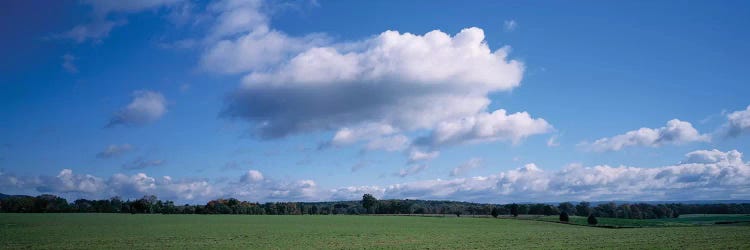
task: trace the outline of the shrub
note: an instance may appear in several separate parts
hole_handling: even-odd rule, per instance
[[[564,210],[559,216],[559,220],[562,222],[569,222],[569,216],[566,211],[565,213]]]
[[[593,214],[589,215],[589,216],[587,220],[589,225],[594,225],[598,224],[598,221],[596,217]]]

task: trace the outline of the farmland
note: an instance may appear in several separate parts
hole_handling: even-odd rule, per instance
[[[547,218],[525,219],[510,219],[400,216],[262,216],[232,215],[196,215],[62,214],[0,214],[0,245],[6,248],[219,248],[426,248],[436,249],[499,248],[665,248],[679,249],[686,248],[702,249],[711,248],[750,248],[750,226],[746,224],[713,225],[707,221],[717,218],[685,216],[681,222],[692,226],[672,226],[656,225],[640,228],[613,229],[552,223],[538,220]],[[702,221],[706,223],[696,224],[690,221]]]

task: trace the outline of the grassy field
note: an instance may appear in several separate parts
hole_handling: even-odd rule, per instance
[[[746,224],[676,227],[657,227],[618,229],[600,228],[518,219],[464,218],[386,216],[254,216],[232,215],[140,215],[118,214],[0,214],[0,248],[72,248],[76,249],[129,248],[270,248],[275,249],[306,248],[399,248],[460,249],[535,248],[539,249],[584,248],[715,249],[750,249],[750,227]]]
[[[658,219],[650,219],[644,220],[609,218],[597,218],[598,222],[597,226],[614,227],[671,227],[694,226],[699,226],[714,225],[717,223],[736,223],[750,226],[750,215],[729,215],[725,214],[721,215],[702,214],[700,215],[688,215],[680,216],[680,218]],[[532,216],[521,219],[541,220],[540,221],[556,222],[559,221],[559,216]],[[578,225],[587,225],[587,217],[574,216],[570,216],[570,223]]]

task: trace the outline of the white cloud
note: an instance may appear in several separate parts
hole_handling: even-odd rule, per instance
[[[501,140],[510,141],[516,143],[525,138],[532,135],[547,133],[553,130],[552,126],[543,119],[539,118],[534,119],[528,113],[524,112],[515,113],[508,115],[505,110],[501,109],[490,113],[480,113],[474,116],[452,121],[446,121],[439,123],[435,129],[429,137],[417,139],[419,143],[433,146],[494,141]]]
[[[699,150],[691,152],[686,155],[686,159],[682,162],[683,164],[696,163],[707,164],[711,163],[726,162],[733,164],[742,164],[742,154],[736,150],[732,150],[727,152],[723,152],[716,149],[711,150]]]
[[[653,168],[645,168],[622,166],[617,167],[602,165],[587,167],[576,164],[572,164],[558,171],[546,171],[533,164],[528,164],[518,169],[501,172],[494,175],[466,178],[426,180],[390,185],[384,188],[383,198],[441,199],[492,202],[556,201],[573,200],[674,200],[719,199],[749,199],[747,184],[750,180],[750,165],[741,161],[739,152],[733,150],[728,152],[698,151],[687,154],[688,159],[708,153],[715,155],[727,155],[695,163],[689,163]]]
[[[215,72],[229,74],[240,73],[258,70],[263,71],[268,70],[297,53],[321,43],[326,39],[319,35],[312,35],[299,38],[289,36],[279,31],[271,29],[268,23],[269,17],[260,10],[264,5],[263,1],[235,1],[231,0],[218,2],[208,5],[208,11],[214,18],[214,22],[209,32],[203,40],[208,46],[201,59],[201,65],[204,69]]]
[[[168,176],[157,178],[141,173],[131,175],[117,174],[107,179],[89,175],[74,174],[72,170],[66,168],[53,177],[22,178],[0,172],[0,186],[7,190],[33,189],[43,193],[76,195],[80,197],[106,198],[117,195],[127,198],[135,198],[152,194],[161,198],[198,203],[221,197],[232,197],[253,201],[320,201],[360,199],[363,193],[370,193],[382,198],[437,199],[484,202],[545,202],[587,200],[591,201],[612,200],[655,200],[750,199],[747,185],[750,181],[750,163],[743,162],[740,151],[701,150],[686,154],[686,160],[679,164],[652,168],[599,165],[589,167],[578,164],[572,164],[559,170],[549,171],[530,163],[516,169],[502,171],[492,175],[467,178],[421,180],[382,186],[351,186],[328,189],[320,188],[314,180],[300,180],[286,181],[270,179],[248,172],[239,177],[237,182],[226,183],[223,187],[217,187],[202,179],[190,179],[174,180]],[[424,169],[427,165],[415,165],[397,174],[405,176],[415,174]]]
[[[86,174],[87,175],[75,174],[71,169],[63,169],[55,177],[43,176],[36,178],[29,178],[24,185],[32,188],[41,193],[51,193],[69,197],[73,199],[83,198],[98,199],[104,199],[114,196],[120,196],[127,199],[139,198],[145,195],[155,195],[162,199],[176,200],[184,202],[193,201],[203,202],[207,200],[219,197],[220,193],[210,184],[205,180],[192,180],[188,179],[176,180],[168,176],[157,178],[149,176],[143,173],[138,173],[133,175],[115,174],[108,179]],[[0,181],[4,175],[0,172]]]
[[[368,143],[365,148],[368,150],[376,150],[395,151],[399,151],[404,150],[408,146],[410,142],[409,138],[403,135],[397,134],[399,135],[395,135],[384,137],[375,138]]]
[[[474,142],[505,140],[516,143],[528,136],[548,132],[553,127],[541,118],[532,119],[525,111],[505,116],[505,110],[488,111],[490,93],[510,90],[520,85],[524,69],[523,63],[508,58],[509,46],[492,50],[485,41],[484,30],[475,27],[467,28],[454,35],[437,30],[422,34],[403,33],[390,30],[362,40],[342,42],[335,42],[326,35],[317,33],[297,36],[291,36],[271,27],[266,4],[261,1],[223,1],[209,5],[208,12],[215,18],[203,40],[205,48],[200,63],[205,70],[221,73],[245,75],[240,85],[227,99],[221,116],[249,121],[253,134],[266,139],[278,138],[296,134],[325,131],[337,131],[333,139],[321,147],[347,145],[362,142],[366,150],[402,151],[411,147],[411,138],[406,135],[416,131],[430,131],[441,123],[456,122],[466,119],[479,119],[482,123],[473,131],[459,135],[449,143],[461,143],[463,139]],[[505,127],[517,125],[533,127]],[[377,131],[386,127],[388,132]]]
[[[37,188],[38,191],[43,192],[75,193],[95,193],[102,190],[106,187],[106,183],[103,179],[90,175],[79,175],[73,174],[72,170],[68,169],[63,169],[56,177],[41,177],[41,184]]]
[[[62,65],[63,69],[72,74],[74,74],[78,73],[78,70],[75,64],[76,57],[70,54],[67,53],[62,57],[63,61]]]
[[[262,173],[256,170],[250,170],[242,176],[240,180],[241,182],[248,183],[253,183],[260,182],[264,180],[264,177]]]
[[[122,168],[125,169],[133,170],[138,169],[142,169],[152,167],[161,166],[163,165],[167,162],[161,159],[147,160],[140,157],[138,158],[137,158],[131,162],[122,165]]]
[[[403,168],[397,173],[396,174],[397,176],[404,177],[417,174],[428,168],[429,167],[425,164],[414,164],[407,168]]]
[[[93,10],[93,14],[92,21],[88,23],[77,25],[70,30],[61,34],[54,36],[59,38],[70,39],[78,43],[82,43],[89,40],[96,42],[100,42],[103,38],[107,37],[112,29],[118,26],[123,26],[128,22],[124,19],[111,21],[108,16],[112,13],[135,13],[147,10],[157,9],[166,6],[171,6],[184,0],[138,0],[130,1],[108,0],[93,0],[91,1],[83,1],[83,3],[91,6]]]
[[[388,124],[373,123],[369,123],[361,126],[351,128],[349,127],[344,127],[338,130],[334,135],[330,143],[331,145],[336,146],[342,146],[352,144],[362,140],[370,140],[384,136],[391,135],[398,132],[398,130]]]
[[[290,54],[303,50],[306,46],[307,40],[292,38],[278,31],[262,28],[240,37],[234,40],[222,40],[217,42],[206,51],[201,60],[202,67],[210,71],[222,73],[239,73],[254,70],[265,70],[281,62],[290,56]]]
[[[514,31],[518,26],[517,22],[514,20],[506,20],[505,22],[504,20],[503,26],[504,30],[508,32]]]
[[[191,88],[192,86],[191,85],[187,83],[182,83],[184,84],[180,84],[179,89],[179,91],[183,93],[188,92]]]
[[[427,152],[416,149],[412,149],[409,154],[408,160],[409,164],[422,161],[428,161],[433,159],[439,156],[439,151],[427,151]]]
[[[284,59],[259,66],[253,63],[251,67],[233,68],[244,63],[232,63],[224,69],[231,71],[249,71],[241,85],[229,99],[223,115],[249,120],[255,125],[257,134],[267,138],[282,137],[290,134],[382,124],[400,131],[409,131],[417,129],[431,129],[439,122],[472,117],[484,111],[489,103],[488,93],[509,90],[519,85],[523,71],[523,63],[507,59],[508,47],[491,51],[485,42],[483,30],[469,27],[453,37],[440,31],[433,31],[423,35],[388,31],[367,40],[346,44],[334,44],[309,48]],[[233,48],[226,53],[241,58],[263,58]],[[222,62],[231,62],[235,59],[220,57]]]
[[[82,2],[84,2],[92,7],[96,16],[105,16],[111,13],[117,12],[132,13],[152,9],[160,8],[160,7],[173,5],[185,1],[183,0],[132,0],[128,1],[112,0],[87,0]]]
[[[745,134],[750,133],[750,105],[744,110],[737,111],[727,114],[727,122],[724,126],[724,134],[729,137],[736,137],[742,135],[740,134]]]
[[[166,100],[161,93],[147,90],[142,90],[133,92],[133,99],[129,104],[114,115],[106,127],[112,127],[118,125],[143,125],[157,120],[163,116],[167,111],[166,104]]]
[[[228,1],[220,1],[212,3],[208,7],[209,10],[216,18],[210,37],[219,38],[260,29],[266,29],[268,24],[268,17],[259,11],[264,2],[259,0],[251,0],[247,1],[241,0],[230,0]]]
[[[23,189],[27,187],[27,185],[32,185],[26,182],[30,181],[26,178],[20,178],[14,175],[3,172],[0,169],[0,187],[1,187],[5,190],[14,190]]]
[[[309,200],[320,200],[319,191],[317,185],[313,180],[300,180],[295,182],[287,183],[283,183],[277,184],[271,187],[270,192],[266,198],[266,199],[282,201]]]
[[[450,176],[458,176],[462,175],[471,170],[474,169],[481,167],[482,162],[482,158],[473,158],[471,159],[470,159],[466,162],[455,168],[450,172]]]
[[[266,178],[261,175],[256,177],[253,181],[252,170],[241,177],[239,182],[230,183],[223,188],[223,195],[229,197],[234,197],[247,200],[260,201],[313,201],[323,199],[323,191],[319,189],[316,183],[312,180],[282,181]],[[261,173],[256,171],[258,175]]]
[[[556,147],[560,145],[559,143],[558,136],[559,135],[552,135],[547,141],[547,146],[550,147]]]
[[[137,198],[146,195],[155,195],[161,199],[175,199],[179,201],[192,201],[196,200],[203,201],[216,198],[221,195],[207,180],[191,180],[187,179],[175,181],[169,176],[164,176],[160,178],[151,177],[143,173],[138,173],[133,175],[115,174],[108,181],[108,190],[110,194],[125,197],[130,197]]]
[[[123,144],[119,145],[115,144],[109,144],[103,151],[99,152],[96,156],[99,158],[110,158],[122,155],[123,154],[129,152],[133,150],[133,147],[129,144]]]
[[[99,42],[105,37],[107,37],[112,29],[118,26],[126,25],[126,22],[122,20],[115,21],[105,20],[100,20],[89,23],[77,25],[70,30],[61,34],[56,36],[56,37],[73,40],[78,43],[82,43],[88,40],[91,40],[95,42]]]
[[[678,145],[693,142],[705,142],[710,141],[710,136],[706,134],[700,134],[689,122],[681,121],[676,118],[667,122],[667,126],[655,129],[647,128],[642,128],[609,138],[602,138],[597,140],[590,144],[585,142],[580,145],[599,152],[606,151],[617,151],[629,146],[641,146],[656,147],[671,144]]]
[[[355,172],[369,165],[369,163],[365,161],[359,161],[358,163],[354,164],[351,168],[351,172]]]
[[[329,200],[333,201],[350,200],[361,200],[364,194],[371,194],[376,197],[383,197],[385,192],[385,188],[377,186],[351,186],[347,187],[336,188],[329,190],[330,196]]]

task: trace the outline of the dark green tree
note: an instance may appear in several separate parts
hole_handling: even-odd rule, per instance
[[[563,211],[564,212],[561,212],[559,216],[559,220],[562,222],[567,222],[565,223],[569,222],[569,216],[567,212]]]
[[[363,207],[367,210],[368,213],[372,213],[372,212],[377,204],[378,204],[378,200],[373,196],[370,194],[364,194],[363,197],[362,202],[361,202]]]
[[[581,202],[577,205],[576,206],[575,214],[579,216],[587,216],[591,214],[590,202]]]
[[[516,203],[510,205],[510,213],[515,217],[517,217],[519,213],[518,212],[518,206],[519,208],[518,204],[514,204]]]
[[[497,207],[493,207],[491,211],[491,215],[495,218],[497,218],[499,214],[499,211]]]
[[[576,208],[572,203],[568,202],[563,202],[558,205],[558,210],[561,212],[565,212],[570,215],[572,214],[576,214]]]
[[[592,214],[590,216],[589,214],[587,221],[589,225],[594,225],[598,224],[598,221],[596,217]]]

